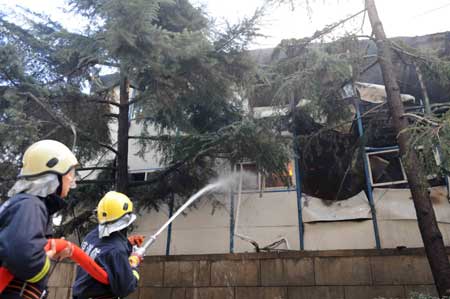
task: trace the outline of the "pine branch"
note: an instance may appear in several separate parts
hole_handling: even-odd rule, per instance
[[[16,81],[15,83],[15,80],[10,76],[8,72],[7,72],[2,68],[0,69],[5,76],[8,81],[16,87],[19,88],[19,83],[18,85]]]
[[[316,31],[312,36],[304,38],[300,40],[301,44],[300,46],[304,48],[306,46],[313,41],[322,36],[331,33],[334,29],[361,14],[366,12],[366,8],[364,8],[364,9],[344,19],[334,23],[327,25],[321,30]]]
[[[95,63],[96,65],[95,60],[85,60],[87,61],[83,61],[83,63],[79,63],[75,68],[68,72],[67,72],[58,78],[53,80],[49,82],[46,82],[45,85],[52,85],[56,83],[60,82],[71,76],[82,69],[83,68],[89,67],[89,65],[94,65]]]
[[[325,26],[322,30],[318,31],[315,32],[311,37],[304,39],[305,43],[306,44],[311,42],[316,39],[333,31],[334,29],[350,20],[356,17],[362,13],[364,13],[368,10],[365,7],[364,9],[344,19],[329,25]]]
[[[130,186],[135,186],[150,185],[157,182],[162,180],[166,177],[171,173],[177,170],[184,165],[190,161],[194,161],[198,159],[200,156],[205,156],[218,142],[219,144],[219,140],[215,140],[215,141],[209,143],[213,145],[200,151],[196,153],[197,154],[193,157],[188,156],[183,159],[179,161],[174,163],[163,170],[154,178],[150,180],[142,182],[142,181],[138,182],[134,182],[130,183]]]
[[[102,167],[100,166],[104,159],[107,152],[106,150],[98,159],[94,166],[90,167],[93,168],[95,168]],[[83,180],[87,178],[91,175],[93,174],[96,169],[92,169],[90,172],[82,177],[81,180]],[[114,166],[111,168],[115,169],[116,167]],[[112,145],[116,145],[118,143],[116,143]]]
[[[59,125],[65,128],[73,131],[75,130],[80,133],[82,137],[103,147],[111,151],[117,155],[118,154],[117,150],[106,144],[98,141],[90,136],[89,134],[76,127],[76,126],[70,119],[60,112],[56,112],[45,104],[36,96],[29,92],[23,93],[17,93],[20,95],[27,96],[33,100],[46,111],[48,115],[54,119]],[[75,131],[74,137],[77,135]]]

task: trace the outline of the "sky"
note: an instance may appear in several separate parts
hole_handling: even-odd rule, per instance
[[[309,0],[312,9],[308,13],[305,7],[299,6],[293,9],[288,5],[270,7],[261,23],[260,33],[266,36],[256,39],[250,48],[262,48],[275,47],[282,39],[293,38],[300,38],[310,36],[316,31],[327,25],[338,21],[363,9],[364,0]],[[446,31],[450,30],[450,0],[376,0],[378,11],[388,37],[401,36],[414,36]],[[195,5],[200,5],[215,19],[218,24],[223,24],[227,21],[233,23],[252,15],[256,8],[262,6],[264,0],[190,0]],[[0,0],[0,8],[7,8],[13,10],[18,5],[40,12],[45,12],[71,29],[75,30],[80,27],[79,20],[65,16],[61,11],[65,0]],[[343,28],[339,28],[335,33],[336,37],[342,33],[351,31],[360,34],[370,34],[370,25],[367,16],[360,15]]]

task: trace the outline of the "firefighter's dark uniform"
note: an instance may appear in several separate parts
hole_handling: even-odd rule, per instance
[[[64,206],[64,201],[56,195],[50,195],[44,198],[22,193],[12,197],[0,206],[0,264],[5,267],[13,274],[15,278],[5,289],[0,296],[1,299],[23,298],[30,299],[45,298],[46,289],[51,263],[44,250],[47,240],[52,234],[52,225],[51,216]]]
[[[104,268],[108,275],[109,281],[109,285],[105,285],[97,281],[88,274],[81,268],[77,266],[77,272],[76,279],[73,286],[73,293],[74,299],[101,298],[121,298],[125,297],[134,291],[137,287],[139,275],[136,269],[130,267],[128,258],[132,251],[132,247],[125,234],[119,231],[111,233],[108,237],[99,238],[98,228],[94,228],[86,237],[82,243],[82,249],[102,267]]]

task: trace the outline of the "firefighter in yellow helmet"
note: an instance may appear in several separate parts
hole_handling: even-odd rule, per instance
[[[51,140],[42,140],[33,144],[25,151],[22,161],[22,166],[17,181],[8,193],[9,199],[0,206],[0,265],[5,268],[14,275],[14,279],[1,293],[1,298],[45,298],[48,277],[51,261],[70,256],[73,248],[68,247],[57,255],[54,242],[50,250],[45,252],[44,247],[52,234],[52,215],[65,206],[64,198],[68,195],[69,189],[75,187],[75,168],[78,164],[78,160],[69,148],[57,141]]]
[[[85,238],[82,243],[81,248],[100,265],[104,268],[108,275],[109,279],[109,285],[105,285],[98,282],[80,267],[77,268],[77,273],[73,288],[73,293],[74,299],[97,298],[121,298],[125,297],[131,293],[137,288],[139,277],[137,269],[143,258],[133,253],[133,246],[141,246],[143,241],[143,236],[132,236],[127,238],[127,232],[131,224],[136,220],[136,216],[133,212],[133,203],[125,194],[113,191],[109,191],[99,202],[97,208],[98,227],[91,231]]]

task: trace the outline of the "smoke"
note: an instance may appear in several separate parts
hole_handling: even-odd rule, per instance
[[[239,192],[241,177],[242,179],[242,190],[248,189],[250,187],[257,185],[257,181],[258,179],[256,174],[251,172],[245,171],[241,172],[235,172],[231,174],[223,175],[212,181],[211,180],[211,184],[217,184],[216,188],[215,186],[216,191],[223,192],[231,192],[229,191]]]

